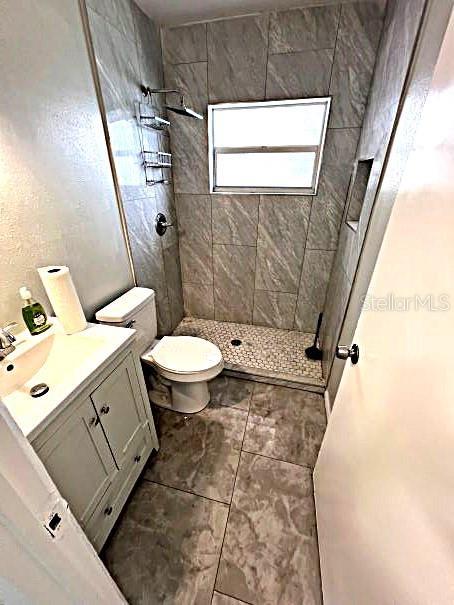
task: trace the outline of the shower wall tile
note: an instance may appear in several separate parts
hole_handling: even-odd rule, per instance
[[[253,323],[257,325],[272,327],[280,329],[293,329],[293,324],[294,320],[297,295],[287,293],[256,290],[254,296]]]
[[[271,55],[268,60],[266,87],[266,99],[287,99],[316,96],[325,96],[329,93],[330,78],[333,56],[333,50],[320,50],[295,53]]]
[[[227,195],[212,195],[212,222],[213,242],[219,244],[256,245],[257,237],[259,195],[241,195],[237,196]]]
[[[163,33],[164,61],[171,64],[186,63],[203,61],[207,61],[207,25],[203,23],[187,26],[164,28]]]
[[[170,312],[171,326],[171,331],[177,326],[184,316],[183,297],[180,261],[178,243],[163,250],[163,258]]]
[[[167,219],[173,226],[167,229],[166,233],[161,238],[161,243],[163,250],[165,250],[176,245],[178,246],[178,225],[172,185],[158,184],[153,187],[156,204],[156,209],[157,213],[163,213]]]
[[[209,195],[176,195],[176,203],[179,231],[180,251],[182,278],[183,282],[206,284],[211,284],[213,280],[211,223],[211,201]]]
[[[163,256],[160,240],[154,229],[154,220],[156,213],[156,207],[154,198],[139,198],[141,199],[124,201],[124,207],[131,246],[137,282],[142,287],[152,288],[155,292],[156,296],[158,331],[160,335],[168,334],[172,327]]]
[[[295,328],[304,332],[314,332],[315,330],[319,313],[324,309],[327,288],[334,256],[334,252],[330,251],[306,250],[303,267],[295,317]]]
[[[340,11],[339,5],[304,8],[279,11],[272,11],[270,16],[269,49],[270,54],[295,52],[309,50],[326,49],[335,47]]]
[[[330,89],[330,93],[333,97],[333,108],[330,123],[331,127],[361,126],[364,114],[374,67],[376,52],[380,38],[383,15],[383,9],[381,3],[369,2],[342,4],[338,37]]]
[[[207,26],[209,102],[225,102],[255,100],[263,100],[265,93],[265,84],[268,41],[268,15],[263,15],[211,22]]]
[[[167,66],[165,75],[166,87],[181,90],[185,93],[185,98],[186,104],[199,113],[206,116],[208,99],[207,90],[207,62],[193,62],[183,64]],[[168,118],[172,121],[178,115],[170,113]],[[186,123],[189,119],[186,117],[181,117],[182,123]],[[168,95],[168,99],[173,99],[172,95]]]
[[[358,147],[357,157],[373,157],[374,161],[357,231],[353,232],[345,223],[341,225],[338,249],[329,284],[327,300],[321,332],[321,343],[325,354],[322,363],[325,379],[329,374],[331,369],[342,320],[351,288],[359,256],[379,182],[380,175],[390,139],[404,82],[425,4],[424,0],[395,0],[388,3],[380,44],[378,49],[371,88]],[[337,372],[332,375],[329,385],[330,394],[333,400],[340,378]]]
[[[99,14],[106,21],[113,26],[123,35],[133,42],[135,42],[135,36],[133,16],[132,12],[134,5],[130,0],[115,0],[113,3],[112,0],[87,0],[87,5]]]
[[[297,293],[303,258],[310,213],[311,203],[310,197],[287,196],[270,196],[260,196],[259,221],[257,247],[257,263],[255,287],[258,290],[267,290],[291,293]]]
[[[360,129],[328,129],[327,133],[323,165],[321,170],[318,193],[313,200],[307,244],[308,249],[336,250],[339,232],[345,205],[353,163],[360,133]]]
[[[133,16],[136,35],[140,78],[140,83],[151,88],[162,88],[164,84],[164,72],[161,57],[161,44],[159,27],[150,20],[137,6],[134,2],[131,2]]]
[[[194,242],[187,238],[180,238],[180,252],[182,280],[185,283],[212,284],[213,280],[213,272],[212,247],[210,243],[206,242]]]
[[[175,197],[178,220],[180,241],[188,240],[188,241],[200,243],[206,242],[211,246],[212,242],[211,229],[211,203],[210,196],[206,195],[189,195],[179,194]]]
[[[213,285],[207,285],[187,283],[183,283],[184,303],[184,311],[186,316],[208,319],[214,319],[214,300]]]
[[[213,248],[214,282],[215,314],[215,320],[245,323],[252,323],[254,287],[254,278],[256,254],[256,247],[248,246],[220,245],[215,244]]]
[[[164,213],[170,221],[176,223],[176,216],[171,185],[146,186],[142,161],[142,145],[149,150],[168,150],[167,142],[158,132],[139,128],[135,118],[135,103],[142,100],[140,84],[156,87],[163,87],[163,69],[161,55],[159,28],[130,0],[89,0],[88,15],[109,133],[109,140],[121,193],[121,200],[125,213],[137,285],[155,289],[159,335],[170,333],[183,315],[183,300],[178,252],[178,233],[176,227],[170,229],[162,239],[158,237],[154,228],[154,220],[158,210]]]
[[[336,250],[352,166],[355,156],[377,43],[381,31],[384,0],[340,3],[307,0],[298,8],[181,27],[165,28],[162,33],[166,86],[180,88],[186,93],[187,103],[206,116],[207,103],[297,98],[333,94],[333,104],[317,196],[283,196],[275,195],[249,196],[209,194],[207,123],[170,114],[174,189],[183,198],[209,197],[212,209],[211,230],[201,235],[200,231],[207,219],[207,201],[203,213],[198,201],[183,221],[179,210],[180,245],[186,312],[192,315],[289,327],[298,326],[313,330],[327,281],[326,266]],[[230,301],[232,291],[238,294],[238,300]],[[310,283],[310,270],[315,272]],[[213,278],[215,293],[212,299]]]
[[[190,118],[176,116],[171,118],[174,123],[179,122],[174,129],[174,136],[171,144],[173,168],[173,183],[175,193],[204,194],[209,193],[208,158],[207,130],[206,121],[200,122]],[[179,123],[182,120],[192,120],[183,125]]]

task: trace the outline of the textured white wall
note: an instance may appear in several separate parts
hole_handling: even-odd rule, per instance
[[[133,285],[117,207],[100,115],[93,83],[78,5],[75,0],[18,0],[11,2],[0,0],[0,82],[0,273],[1,277],[0,306],[0,324],[21,318],[18,288],[25,283],[31,287],[36,298],[50,308],[36,270],[39,266],[49,264],[67,264],[70,268],[85,311],[89,318],[102,303]]]

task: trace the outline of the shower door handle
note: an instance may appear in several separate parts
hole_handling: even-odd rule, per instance
[[[350,359],[353,365],[357,364],[359,360],[359,347],[357,344],[353,344],[350,348],[348,346],[340,345],[336,346],[336,358],[343,360]]]

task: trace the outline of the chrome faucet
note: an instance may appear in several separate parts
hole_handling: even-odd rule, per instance
[[[0,329],[0,361],[4,359],[15,350],[15,346],[13,344],[16,340],[15,336],[9,331],[19,325],[13,322]]]

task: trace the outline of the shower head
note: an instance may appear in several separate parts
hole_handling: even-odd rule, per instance
[[[183,116],[190,117],[202,120],[204,119],[202,115],[187,107],[184,100],[184,94],[180,90],[172,89],[151,89],[142,85],[141,87],[142,93],[145,97],[151,98],[151,94],[171,94],[171,93],[179,95],[179,104],[175,105],[165,104],[166,109],[173,112]]]
[[[173,112],[183,116],[190,117],[202,120],[204,119],[202,115],[185,106],[184,101],[178,106],[165,104],[166,109]]]

